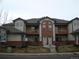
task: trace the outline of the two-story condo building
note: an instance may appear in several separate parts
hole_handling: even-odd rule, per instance
[[[74,44],[79,45],[79,18],[77,18],[77,17],[70,21],[59,19],[47,17],[44,17],[40,18],[34,18],[26,20],[24,19],[18,18],[14,20],[13,21],[12,23],[4,24],[0,27],[0,45],[3,46],[1,45],[16,46],[23,46],[32,45],[36,45],[40,46],[39,45],[44,47],[55,46],[66,44]]]

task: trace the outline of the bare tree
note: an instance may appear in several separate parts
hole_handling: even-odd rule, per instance
[[[1,17],[3,10],[1,10],[0,13],[0,17]]]
[[[7,22],[8,12],[4,12],[4,13],[3,17],[4,16],[3,20],[3,24],[5,24]]]
[[[1,10],[0,13],[0,26],[2,23],[1,24],[2,21],[2,16],[3,10]]]
[[[0,16],[0,25],[5,24],[7,22],[8,12],[6,12],[2,10],[1,9]]]

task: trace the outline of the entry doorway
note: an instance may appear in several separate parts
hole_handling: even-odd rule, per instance
[[[52,41],[53,41],[52,37],[43,37],[43,46],[47,46],[52,45]]]

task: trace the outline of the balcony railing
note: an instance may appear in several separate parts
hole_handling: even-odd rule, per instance
[[[57,32],[56,30],[56,34],[68,34],[68,31],[66,30],[60,31],[62,30],[58,30]]]
[[[25,32],[28,34],[39,34],[39,30],[30,30]]]

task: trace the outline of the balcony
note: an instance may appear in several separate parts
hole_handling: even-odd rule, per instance
[[[39,34],[39,30],[30,30],[25,32],[28,34],[31,35],[38,35]]]
[[[68,34],[68,31],[66,30],[60,31],[62,30],[58,30],[57,32],[56,30],[56,34]]]

